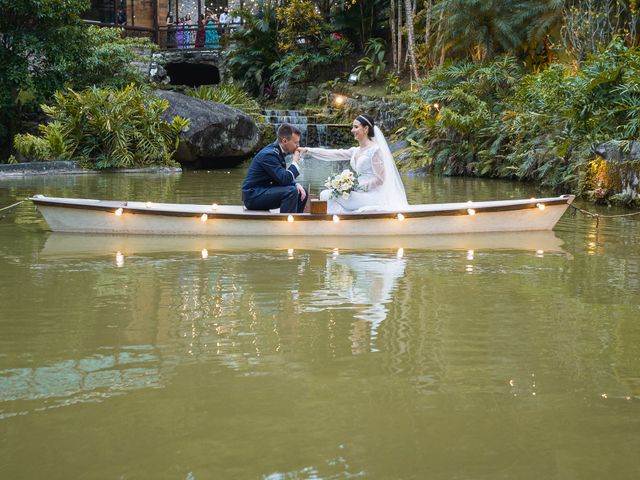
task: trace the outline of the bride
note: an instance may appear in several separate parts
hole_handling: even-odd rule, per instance
[[[359,211],[395,211],[408,205],[406,194],[395,163],[383,134],[375,124],[373,118],[368,115],[361,114],[354,119],[351,131],[359,146],[345,149],[300,148],[301,153],[314,158],[325,161],[339,161],[350,160],[350,166],[357,176],[361,191],[352,191],[348,198],[334,197],[331,190],[325,190],[320,193],[320,200],[326,200],[328,214]]]

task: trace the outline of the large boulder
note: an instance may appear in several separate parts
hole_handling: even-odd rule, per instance
[[[170,121],[176,116],[188,118],[191,122],[188,131],[182,133],[180,137],[180,145],[174,159],[181,163],[185,163],[195,167],[223,167],[240,163],[258,148],[260,140],[260,132],[257,124],[252,117],[239,110],[220,103],[205,101],[172,91],[157,90],[153,93],[158,97],[169,101],[169,108],[162,114],[165,120]]]

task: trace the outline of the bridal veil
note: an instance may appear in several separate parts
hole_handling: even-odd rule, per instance
[[[405,190],[402,181],[386,140],[380,129],[375,125],[373,139],[379,147],[379,152],[383,159],[384,175],[384,181],[380,188],[382,200],[381,205],[384,205],[385,209],[401,209],[408,206]]]

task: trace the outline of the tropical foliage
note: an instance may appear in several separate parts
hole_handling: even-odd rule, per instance
[[[360,81],[361,80],[366,79],[372,81],[377,79],[381,76],[385,69],[385,54],[386,56],[384,41],[379,38],[371,38],[368,42],[365,51],[365,55],[358,62],[358,64],[354,71]]]
[[[244,90],[239,86],[232,84],[219,84],[214,86],[206,85],[185,92],[190,96],[204,100],[221,103],[241,110],[253,116],[258,119],[262,119],[260,104],[254,99]]]
[[[568,66],[556,64],[537,74],[525,74],[514,57],[500,57],[490,62],[463,61],[434,70],[408,111],[407,122],[412,126],[404,131],[410,140],[416,165],[450,174],[508,177],[535,181],[557,189],[594,190],[594,174],[590,172],[594,146],[609,143],[625,148],[640,135],[640,51],[634,47],[628,49],[620,39],[614,39],[606,49],[587,58],[581,70],[576,72]],[[605,196],[613,192],[599,191],[598,196]]]
[[[287,52],[295,49],[302,45],[317,43],[323,30],[322,18],[312,2],[309,0],[290,0],[277,8],[277,18],[280,23],[280,27],[279,31],[280,37],[279,47],[281,51]]]
[[[43,109],[53,120],[40,126],[40,137],[29,134],[15,135],[14,144],[17,151],[24,156],[40,160],[63,159],[73,159],[81,161],[84,165],[99,169],[118,167],[139,167],[153,165],[173,165],[172,155],[178,145],[178,134],[189,126],[188,120],[178,117],[169,122],[162,120],[162,114],[168,107],[168,102],[153,97],[145,88],[130,85],[118,90],[107,88],[92,88],[80,93],[69,89],[65,93],[56,92],[53,106],[43,105]]]

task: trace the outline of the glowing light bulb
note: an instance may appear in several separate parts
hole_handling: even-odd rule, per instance
[[[545,209],[545,204],[541,203],[537,203],[536,206],[538,209],[543,210]]]
[[[340,219],[338,215],[333,215],[333,222],[337,223],[341,220]]]
[[[208,215],[206,214],[202,214],[202,216],[200,218],[201,222],[205,223],[208,219]]]
[[[345,97],[339,95],[335,97],[334,101],[337,106],[342,105],[345,101]]]
[[[406,218],[405,217],[402,213],[398,213],[397,215],[397,219],[400,221],[402,221]]]
[[[152,206],[152,202],[148,201],[145,204],[146,208],[151,208]]]
[[[290,223],[294,222],[294,217],[292,215],[288,215],[287,220]]]
[[[209,255],[208,252],[209,251],[205,248],[204,247],[201,251],[201,255],[203,259],[207,259]]]
[[[467,211],[468,215],[474,215],[476,214],[476,210],[472,208],[468,208]]]
[[[123,208],[119,208],[115,210],[114,214],[117,216],[121,216],[123,213]]]
[[[439,109],[440,107],[438,103],[434,103],[433,105],[435,109]]]

